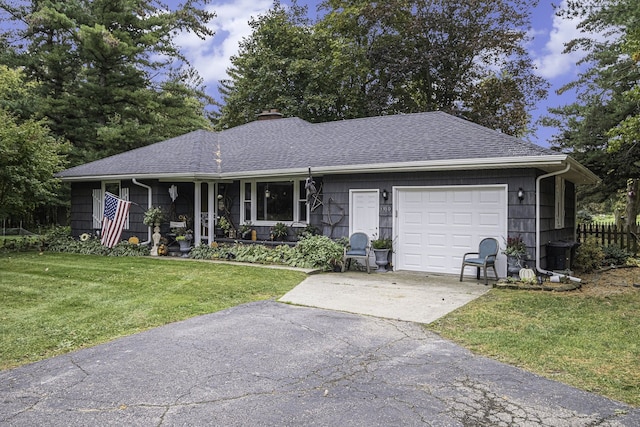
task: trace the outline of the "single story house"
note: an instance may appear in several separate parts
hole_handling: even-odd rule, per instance
[[[254,122],[218,132],[201,130],[68,169],[56,175],[71,185],[71,226],[73,235],[100,230],[103,193],[109,191],[134,202],[122,238],[135,235],[151,241],[151,230],[141,222],[146,208],[161,205],[174,221],[183,215],[190,219],[196,242],[209,243],[217,239],[212,226],[224,215],[237,227],[250,222],[260,240],[269,240],[271,227],[280,221],[295,230],[312,224],[334,239],[364,230],[371,238],[388,237],[393,238],[393,269],[459,274],[463,253],[476,250],[483,237],[496,237],[503,247],[507,237],[522,236],[532,265],[545,269],[547,242],[575,239],[576,213],[576,185],[597,183],[598,177],[571,157],[498,132],[442,112],[432,112],[384,116],[313,124],[297,118],[284,118],[275,109],[260,114]],[[498,257],[498,273],[506,275],[506,256]],[[316,193],[306,191],[306,180],[311,174]],[[169,232],[168,224],[162,224],[162,234]]]

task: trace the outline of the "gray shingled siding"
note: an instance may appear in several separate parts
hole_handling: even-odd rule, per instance
[[[349,189],[385,189],[391,194],[392,186],[431,186],[508,184],[508,236],[521,235],[528,248],[532,267],[535,256],[535,180],[540,171],[532,169],[437,172],[332,175],[323,177],[322,199],[323,205],[310,214],[310,221],[326,235],[330,233],[328,210],[331,203],[332,221],[338,221],[343,210],[344,216],[334,229],[333,238],[347,237],[349,230]],[[572,240],[575,214],[575,185],[566,181],[565,228],[556,231],[554,219],[554,177],[543,180],[541,187],[541,263],[546,266],[546,243],[559,240]],[[193,184],[188,182],[178,183],[178,197],[172,208],[168,188],[175,183],[147,180],[142,183],[152,186],[153,206],[162,206],[175,221],[181,214],[193,219]],[[76,237],[83,233],[94,233],[92,226],[92,188],[99,188],[100,182],[88,183],[73,183],[71,194],[72,199],[71,218],[72,234]],[[123,240],[136,234],[143,242],[147,237],[147,227],[141,223],[147,204],[147,190],[128,181],[123,181],[121,185],[130,189],[130,200],[134,203],[130,212],[130,229],[123,231]],[[226,195],[231,201],[231,212],[234,224],[239,228],[240,206],[240,182],[225,183]],[[381,235],[391,235],[393,218],[391,210],[381,209],[380,218]],[[269,239],[270,227],[256,227],[259,241]],[[162,235],[170,232],[169,225],[167,221],[160,226]],[[525,195],[522,203],[517,199],[518,188],[523,188]],[[380,200],[381,207],[392,204],[391,196],[388,201]],[[291,238],[295,237],[295,230],[291,230]],[[315,178],[319,184],[321,178]]]
[[[381,174],[337,175],[324,177],[323,200],[333,199],[335,203],[333,211],[337,219],[338,205],[344,210],[345,214],[344,218],[334,230],[334,238],[348,236],[349,228],[349,189],[385,189],[391,194],[392,186],[432,186],[508,184],[508,236],[521,235],[529,250],[529,256],[534,260],[535,234],[535,187],[536,171],[532,169],[507,170],[462,171],[452,172],[425,172]],[[381,235],[391,235],[392,229],[393,213],[381,208],[380,221],[380,227]],[[524,200],[520,202],[517,197],[517,191],[521,186],[525,192]],[[388,201],[380,200],[381,206],[392,204],[391,196]],[[325,226],[323,230],[326,235],[329,231],[329,227]],[[553,202],[550,209],[553,216]],[[325,220],[327,205],[325,201]],[[571,203],[567,202],[567,208]]]
[[[71,198],[70,223],[72,236],[77,237],[84,233],[94,234],[92,214],[93,209],[92,192],[92,188],[100,188],[100,183],[73,183],[71,186]]]
[[[547,260],[547,244],[551,242],[560,241],[574,241],[576,223],[575,222],[575,184],[565,181],[565,227],[561,229],[555,229],[555,177],[551,177],[541,181],[541,224],[540,249],[541,253],[540,258],[541,266],[546,269],[548,265]]]

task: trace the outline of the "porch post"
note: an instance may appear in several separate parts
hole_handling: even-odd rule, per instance
[[[215,222],[217,210],[217,198],[215,192],[216,186],[214,182],[207,182],[208,191],[207,208],[207,222],[209,226],[208,231],[208,242],[209,246],[214,240],[215,234]]]
[[[201,214],[202,210],[201,207],[202,203],[201,196],[201,182],[195,180],[194,185],[194,231],[194,244],[198,246],[201,242],[201,232],[202,228]]]

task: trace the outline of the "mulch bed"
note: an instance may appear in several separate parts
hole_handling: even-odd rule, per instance
[[[575,273],[574,276],[580,278],[582,282],[557,283],[553,283],[546,280],[541,284],[529,284],[521,282],[510,282],[504,279],[495,284],[493,287],[507,289],[536,290],[564,292],[575,292],[584,295],[603,296],[633,292],[640,292],[640,268],[636,266],[616,266],[614,267],[607,267],[591,273]]]

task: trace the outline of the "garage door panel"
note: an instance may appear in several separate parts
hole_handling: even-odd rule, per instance
[[[471,225],[473,220],[473,216],[471,213],[467,212],[454,212],[451,216],[452,225],[457,226],[465,227]]]
[[[430,203],[446,203],[447,201],[447,194],[444,192],[433,191],[435,192],[429,192],[426,198]]]
[[[408,225],[422,225],[423,223],[422,217],[422,213],[420,212],[409,212],[405,214],[405,223]]]
[[[428,221],[428,224],[435,225],[446,225],[447,223],[447,213],[445,212],[430,212],[427,217]]]
[[[473,241],[473,236],[472,236],[468,234],[464,235],[463,235],[456,234],[452,235],[451,243],[454,248],[465,248],[465,249],[471,246]]]
[[[447,235],[443,234],[435,234],[431,233],[427,235],[427,243],[428,243],[430,247],[444,247],[446,246],[448,242]]]
[[[469,204],[473,203],[473,199],[474,199],[472,191],[458,191],[454,193],[453,193],[451,199],[452,197],[452,202],[458,204]]]
[[[395,263],[397,269],[455,274],[459,274],[463,253],[476,251],[481,239],[488,236],[500,239],[506,232],[506,186],[492,187],[463,187],[398,189],[398,224],[398,238]],[[506,274],[506,265],[502,270],[499,260],[498,269],[500,275]]]
[[[501,223],[501,215],[498,213],[479,213],[478,218],[478,225],[480,226],[484,226],[495,227],[495,225]]]
[[[478,194],[479,203],[483,204],[490,203],[488,204],[500,203],[501,201],[501,196],[498,192],[492,191],[479,191]]]
[[[414,246],[419,248],[422,244],[422,233],[404,233],[403,236],[403,243],[409,247]]]

